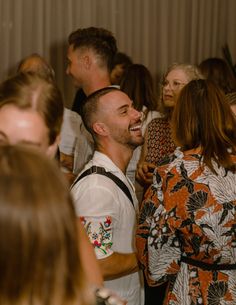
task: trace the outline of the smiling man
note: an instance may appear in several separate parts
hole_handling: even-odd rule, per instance
[[[83,106],[82,111],[82,118],[86,127],[93,137],[95,145],[95,152],[92,160],[86,165],[84,170],[77,178],[72,187],[72,193],[75,200],[76,212],[80,215],[91,242],[94,246],[95,252],[100,264],[105,281],[105,286],[111,289],[124,299],[128,301],[128,305],[139,305],[143,304],[141,284],[134,244],[134,236],[136,225],[136,220],[138,205],[133,186],[125,174],[127,166],[135,148],[143,143],[143,139],[141,131],[141,114],[133,108],[132,102],[126,94],[115,88],[109,87],[98,90],[90,95]]]

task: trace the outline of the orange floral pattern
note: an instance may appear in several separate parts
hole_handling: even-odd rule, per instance
[[[166,158],[154,173],[154,182],[146,194],[141,209],[137,234],[137,244],[140,261],[145,269],[151,284],[156,285],[169,281],[169,286],[165,304],[180,305],[197,305],[201,304],[208,305],[226,304],[231,305],[236,304],[236,270],[206,270],[199,266],[181,261],[181,256],[185,256],[199,262],[211,264],[236,264],[236,174],[228,172],[214,164],[217,175],[213,173],[201,163],[201,156],[195,151],[181,152],[178,148],[173,155]],[[236,164],[236,156],[232,156],[232,157]]]

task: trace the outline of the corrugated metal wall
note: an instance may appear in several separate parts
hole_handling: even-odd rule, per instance
[[[117,39],[119,49],[132,57],[134,61],[144,64],[149,68],[156,79],[166,68],[170,64],[174,62],[185,62],[198,63],[203,59],[210,56],[222,56],[222,46],[227,42],[236,61],[236,0],[231,0],[0,0],[0,18],[1,22],[0,33],[1,42],[0,55],[1,60],[0,71],[0,79],[4,78],[10,73],[14,72],[17,64],[21,58],[33,52],[38,52],[50,60],[56,71],[58,83],[65,93],[68,105],[75,91],[65,74],[65,57],[67,37],[71,31],[79,27],[98,26],[107,28],[113,32]]]

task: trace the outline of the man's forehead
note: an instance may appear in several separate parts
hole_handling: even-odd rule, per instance
[[[108,108],[117,109],[121,107],[126,105],[129,106],[132,102],[128,96],[123,92],[119,90],[113,90],[102,96],[100,99],[102,106]]]

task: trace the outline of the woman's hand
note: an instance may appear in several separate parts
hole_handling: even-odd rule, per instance
[[[137,165],[136,176],[136,180],[143,186],[149,186],[153,181],[153,172],[156,166],[154,164],[146,162],[142,162]]]

